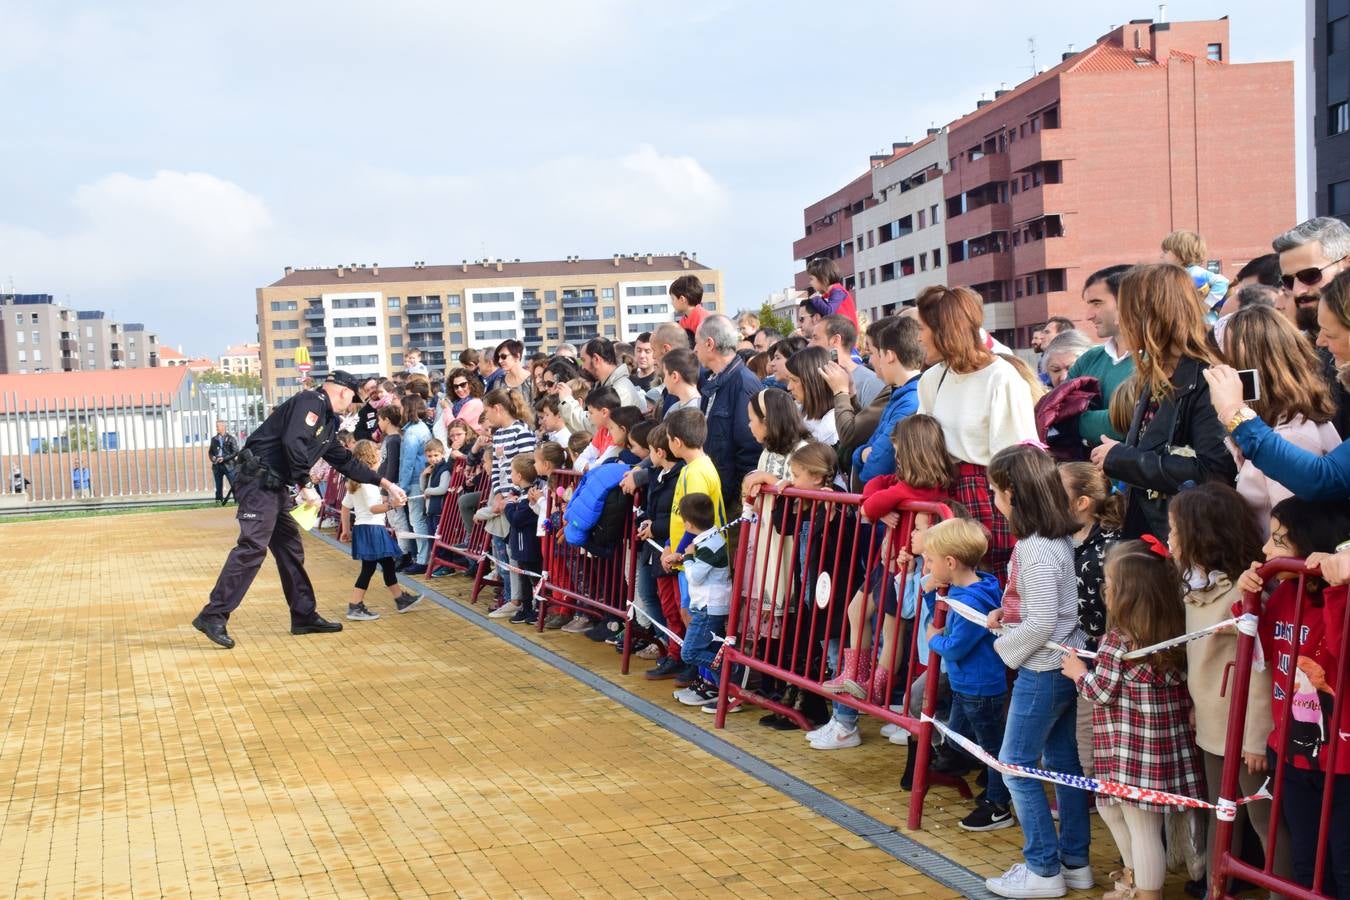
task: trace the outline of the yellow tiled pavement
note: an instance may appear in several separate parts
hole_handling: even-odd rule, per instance
[[[339,896],[847,896],[869,892],[943,898],[955,895],[826,819],[429,602],[411,614],[349,625],[341,636],[290,637],[275,571],[268,563],[230,627],[240,644],[233,652],[215,649],[189,625],[235,535],[232,510],[206,510],[0,525],[8,565],[0,611],[0,667],[7,701],[0,716],[0,896],[334,897]],[[310,570],[327,614],[344,608],[354,564],[312,541]],[[672,790],[672,772],[686,779]]]

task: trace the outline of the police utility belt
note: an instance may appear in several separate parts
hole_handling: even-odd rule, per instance
[[[271,491],[277,491],[290,488],[293,486],[255,456],[251,450],[243,448],[229,460],[234,462],[237,467],[237,473],[240,478],[247,478],[257,480],[264,489]]]

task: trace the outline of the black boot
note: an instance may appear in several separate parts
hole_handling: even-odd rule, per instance
[[[905,767],[901,778],[900,785],[901,789],[907,791],[912,791],[913,777],[917,757],[918,741],[911,736],[907,743],[907,758]]]

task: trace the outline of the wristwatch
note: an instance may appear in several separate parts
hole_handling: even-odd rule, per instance
[[[1225,425],[1226,429],[1230,434],[1244,422],[1257,418],[1256,413],[1246,405],[1238,409],[1227,421]]]

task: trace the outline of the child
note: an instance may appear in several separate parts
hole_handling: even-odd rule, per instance
[[[688,493],[681,499],[678,509],[681,520],[697,532],[690,546],[680,556],[689,591],[690,622],[686,632],[681,656],[685,664],[692,667],[711,667],[719,654],[720,644],[713,640],[714,635],[725,636],[731,598],[731,580],[728,546],[718,526],[717,508],[720,503],[704,493]],[[713,686],[710,697],[707,687],[692,686],[675,692],[675,699],[686,705],[695,705],[716,711],[717,689]]]
[[[1209,311],[1207,318],[1211,325],[1218,320],[1218,311],[1222,306],[1230,284],[1229,280],[1221,274],[1211,272],[1207,267],[1208,261],[1207,245],[1198,233],[1184,230],[1170,232],[1163,240],[1161,246],[1161,260],[1183,267],[1191,277],[1198,296]]]
[[[536,440],[533,430],[533,414],[519,392],[500,388],[489,393],[484,399],[484,411],[488,424],[492,426],[491,453],[492,472],[488,494],[488,508],[494,516],[503,515],[507,503],[515,500],[519,493],[511,478],[511,462],[519,454],[533,454]],[[513,616],[521,608],[515,599],[515,589],[518,585],[517,579],[508,572],[498,569],[501,582],[502,605],[488,614],[496,619]],[[506,561],[508,557],[507,537],[509,529],[492,534],[492,554],[497,560]]]
[[[466,460],[471,442],[470,436],[471,432],[470,426],[462,420],[456,419],[450,423],[447,433],[446,457],[452,461]]]
[[[808,262],[807,271],[810,285],[814,293],[808,300],[812,312],[821,317],[837,314],[846,317],[857,327],[858,323],[854,299],[850,293],[844,286],[837,266],[834,261],[824,257],[817,257]]]
[[[955,462],[948,452],[940,423],[934,417],[914,413],[898,422],[892,436],[896,462],[896,475],[877,475],[864,485],[862,511],[865,520],[879,523],[896,513],[905,502],[942,502],[948,500],[956,472]],[[864,591],[857,592],[849,603],[849,648],[844,651],[840,674],[822,687],[833,693],[848,693],[860,699],[874,696],[878,703],[889,698],[879,697],[895,670],[897,634],[895,619],[899,609],[893,580],[885,576],[903,571],[909,557],[891,553],[896,572],[876,574],[873,583],[884,596],[884,615],[881,633],[880,665],[871,673],[872,652],[871,635],[872,608]],[[909,536],[897,521],[889,535],[894,547],[902,547]],[[930,516],[921,513],[914,516],[913,530],[922,531],[928,527]]]
[[[400,469],[402,438],[401,432],[404,418],[401,404],[394,402],[380,408],[378,412],[379,429],[384,436],[379,445],[381,456],[379,475],[397,484]],[[406,507],[397,507],[387,510],[387,521],[395,532],[412,530]],[[416,548],[415,542],[410,539],[399,541],[401,552],[397,568],[405,568],[412,564],[412,556]]]
[[[549,479],[554,472],[566,466],[566,450],[556,442],[544,441],[536,446],[534,460],[537,479],[526,493],[537,517],[536,533],[541,542],[541,557],[543,554],[544,542],[551,539],[549,535]],[[546,616],[544,628],[550,630],[559,629],[571,619],[560,607],[554,607],[555,611]],[[568,575],[564,572],[555,572],[556,582],[568,587]],[[557,515],[560,504],[556,501],[552,514],[560,521]]]
[[[650,450],[649,435],[657,423],[647,419],[643,419],[631,427],[628,433],[628,450],[641,461],[645,461],[649,458]]]
[[[538,529],[540,518],[534,507],[531,494],[538,491],[537,479],[538,475],[533,457],[521,453],[511,461],[511,475],[514,485],[522,491],[520,496],[506,505],[505,514],[510,525],[509,540],[509,562],[515,567],[533,572],[539,571],[542,564],[542,549]],[[534,601],[537,577],[522,573],[512,573],[518,588],[517,595],[519,608],[510,619],[511,624],[526,624],[536,620]]]
[[[572,434],[569,438],[566,445],[569,466],[575,471],[581,471],[581,458],[588,450],[593,439],[593,433],[581,431]]]
[[[681,606],[678,580],[661,565],[661,552],[653,544],[663,547],[668,545],[675,487],[684,463],[673,455],[668,439],[667,428],[662,424],[652,429],[648,436],[650,455],[655,474],[649,481],[645,499],[645,517],[639,524],[636,537],[641,541],[638,559],[637,592],[653,620],[659,620],[652,609],[654,595],[660,623],[681,639],[685,635],[687,622]],[[678,641],[671,637],[668,642],[666,657],[656,666],[643,674],[649,680],[662,680],[675,677],[685,669]]]
[[[1261,557],[1262,535],[1249,505],[1234,488],[1213,481],[1179,493],[1169,505],[1169,547],[1186,588],[1184,603],[1186,632],[1195,631],[1230,618],[1233,605],[1241,606],[1241,594],[1236,583],[1250,561]],[[1237,657],[1237,634],[1229,632],[1186,643],[1187,681],[1195,712],[1195,741],[1200,750],[1210,802],[1215,802],[1219,795],[1232,693],[1230,669]],[[1269,670],[1251,672],[1239,783],[1241,795],[1254,795],[1265,780],[1267,768],[1266,743],[1273,725],[1271,710],[1271,680]],[[1248,817],[1264,846],[1268,832],[1270,804],[1258,803],[1238,807],[1232,851],[1240,857],[1244,822]],[[1288,872],[1288,838],[1277,841],[1277,872]],[[1208,847],[1214,848],[1217,817],[1208,816]]]
[[[1185,648],[1176,647],[1136,659],[1124,659],[1125,653],[1182,635],[1185,627],[1182,600],[1184,587],[1163,543],[1149,535],[1146,539],[1120,542],[1109,551],[1106,569],[1107,631],[1100,643],[1093,671],[1073,652],[1062,655],[1062,673],[1075,682],[1078,693],[1093,703],[1094,766],[1097,778],[1190,797],[1200,797],[1202,788],[1199,764],[1189,725],[1191,705],[1186,683]],[[1116,877],[1116,890],[1103,895],[1109,898],[1161,898],[1167,859],[1162,838],[1165,812],[1178,808],[1172,805],[1102,796],[1097,797],[1097,808],[1109,828],[1126,866]]]
[[[613,458],[617,453],[605,456],[613,444],[613,436],[608,427],[612,414],[622,406],[618,393],[613,388],[597,387],[589,392],[585,399],[585,409],[591,425],[594,430],[590,445],[577,459],[575,467],[577,471],[584,472],[604,458]]]
[[[644,419],[641,411],[635,406],[620,406],[606,416],[605,427],[610,437],[610,445],[595,461],[599,463],[619,456],[624,450],[631,450],[630,431]]]
[[[364,597],[377,566],[381,569],[385,584],[394,600],[399,613],[405,613],[421,602],[423,596],[403,591],[398,583],[395,567],[399,549],[386,528],[384,515],[390,506],[382,500],[379,487],[348,480],[347,493],[341,502],[344,522],[349,512],[354,513],[354,523],[350,529],[353,559],[362,561],[361,567],[348,608],[347,619],[365,621],[378,619],[379,615],[365,607]],[[353,457],[372,469],[379,464],[379,448],[371,441],[359,441],[353,448]]]
[[[1003,743],[1007,671],[994,648],[994,638],[987,628],[949,612],[944,630],[930,624],[927,631],[928,646],[943,659],[952,695],[948,726],[955,732],[973,740],[991,754],[997,755]],[[951,519],[935,524],[924,533],[922,557],[932,588],[947,587],[947,596],[985,614],[1000,606],[1000,587],[995,574],[976,571],[989,546],[983,527],[969,519]],[[1011,827],[1010,795],[998,770],[988,767],[986,793],[974,811],[961,820],[960,827],[970,831],[990,831]]]
[[[1267,743],[1271,752],[1284,752],[1282,784],[1281,820],[1288,830],[1293,876],[1302,886],[1311,887],[1317,860],[1319,817],[1308,812],[1321,809],[1331,740],[1337,740],[1326,867],[1328,885],[1332,874],[1342,897],[1350,883],[1350,854],[1345,845],[1350,832],[1350,804],[1344,801],[1350,786],[1350,703],[1330,693],[1335,687],[1325,683],[1328,673],[1333,680],[1339,670],[1340,641],[1347,599],[1346,586],[1327,587],[1320,579],[1308,578],[1301,598],[1296,577],[1281,575],[1262,612],[1258,634],[1264,665],[1272,667],[1272,714],[1275,725]],[[1350,533],[1350,509],[1342,502],[1317,503],[1290,497],[1274,506],[1270,515],[1269,537],[1262,550],[1266,560],[1329,553]],[[1237,580],[1240,591],[1261,591],[1263,586],[1256,572],[1261,563],[1256,562]],[[1286,697],[1294,698],[1286,730]]]
[[[427,464],[421,475],[421,491],[426,502],[428,534],[438,534],[442,508],[450,484],[451,474],[451,463],[446,459],[445,445],[434,437],[425,444]]]
[[[1102,592],[1106,550],[1117,539],[1124,520],[1124,495],[1113,491],[1109,481],[1099,468],[1087,462],[1067,462],[1060,465],[1059,470],[1073,518],[1079,527],[1072,536],[1079,603],[1079,623],[1087,638],[1086,648],[1094,650],[1106,627],[1106,609]],[[1092,727],[1092,704],[1080,696],[1077,702],[1077,740],[1080,763],[1085,774],[1091,775],[1093,770]]]
[[[548,440],[558,444],[563,447],[567,446],[572,435],[561,414],[561,403],[555,395],[549,394],[543,397],[539,404],[539,427],[543,435]]]
[[[704,287],[698,275],[686,275],[675,279],[668,288],[671,304],[682,328],[686,330],[690,348],[695,345],[696,332],[708,315],[706,308],[702,304]]]
[[[1060,672],[1061,654],[1044,646],[1048,640],[1071,648],[1083,648],[1086,640],[1078,621],[1078,603],[1071,536],[1078,529],[1053,458],[1029,445],[1014,445],[997,452],[986,469],[995,507],[1007,518],[1016,543],[1009,563],[1007,587],[1001,607],[990,613],[989,626],[1010,625],[994,644],[1006,666],[1016,670],[1000,761],[1038,767],[1071,775],[1081,775],[1075,730],[1077,696],[1074,684]],[[1059,839],[1042,783],[1016,776],[1005,780],[1025,835],[1024,862],[985,882],[990,891],[1004,897],[1062,896],[1067,888],[1090,890],[1095,882],[1088,862],[1088,793],[1078,788],[1055,787],[1060,822]]]

